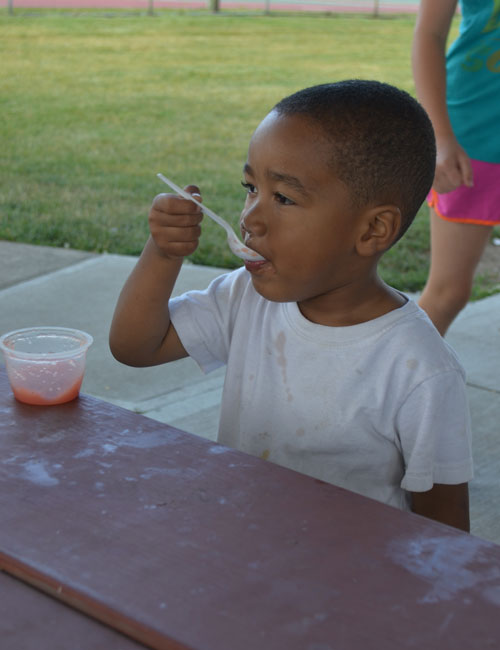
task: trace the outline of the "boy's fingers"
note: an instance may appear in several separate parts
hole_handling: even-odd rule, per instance
[[[202,202],[202,199],[200,190],[198,186],[194,185],[188,185],[183,189],[187,192],[192,195],[197,201]]]
[[[187,213],[202,214],[201,208],[191,201],[178,196],[179,195],[162,193],[158,195],[153,199],[152,208],[151,209],[170,214],[185,214]]]
[[[149,223],[156,223],[161,226],[166,227],[170,226],[175,227],[181,227],[185,228],[195,226],[200,224],[203,218],[203,213],[194,213],[176,214],[168,213],[155,209],[151,209],[149,216]]]
[[[200,241],[196,240],[191,242],[170,242],[168,246],[165,249],[170,257],[183,258],[188,256],[192,254],[197,248]]]
[[[184,227],[165,227],[159,226],[157,227],[159,237],[171,243],[175,242],[182,243],[198,240],[201,235],[201,230],[200,226]]]
[[[195,251],[198,246],[201,233],[201,228],[197,226],[190,228],[182,228],[166,227],[159,225],[152,225],[150,229],[152,237],[160,251],[172,257],[185,257]]]
[[[185,257],[193,253],[198,246],[201,233],[200,223],[204,217],[201,208],[191,201],[175,194],[168,193],[161,193],[154,198],[149,214],[149,225],[152,237],[162,254],[172,258]],[[193,195],[196,200],[201,201],[198,187],[190,184],[184,190]]]

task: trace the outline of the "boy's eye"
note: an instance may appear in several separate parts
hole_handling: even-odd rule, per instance
[[[290,199],[282,194],[276,191],[275,196],[276,200],[281,204],[286,205],[294,205],[294,201]]]
[[[294,205],[295,202],[279,192],[275,192],[273,196],[277,202],[283,205]],[[242,187],[246,190],[247,194],[252,195],[257,193],[257,189],[252,183],[241,181]]]
[[[241,180],[241,184],[248,194],[252,194],[256,192],[256,189],[254,185],[250,183],[242,181]]]

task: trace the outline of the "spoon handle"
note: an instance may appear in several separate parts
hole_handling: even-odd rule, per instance
[[[225,229],[230,234],[234,234],[232,227],[223,219],[203,204],[198,201],[190,194],[178,186],[172,181],[159,172],[157,176],[172,189],[185,199],[190,200],[200,207],[204,213]]]

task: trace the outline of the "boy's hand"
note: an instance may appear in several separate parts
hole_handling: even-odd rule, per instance
[[[176,195],[163,193],[156,196],[149,213],[149,224],[151,235],[159,253],[164,257],[171,259],[177,259],[185,257],[193,253],[197,248],[201,231],[200,223],[203,217],[201,209],[194,203]],[[184,189],[194,196],[197,200],[202,201],[197,186],[189,185]]]

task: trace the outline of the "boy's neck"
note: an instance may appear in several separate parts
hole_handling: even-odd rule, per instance
[[[377,274],[367,281],[356,285],[351,284],[347,287],[342,287],[326,296],[322,296],[299,302],[298,306],[303,316],[312,322],[322,325],[334,327],[345,327],[355,325],[372,320],[403,306],[407,302],[403,295],[383,282]]]

